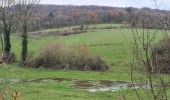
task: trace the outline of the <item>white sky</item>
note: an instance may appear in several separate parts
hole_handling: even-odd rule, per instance
[[[146,7],[155,8],[153,0],[41,0],[41,4],[50,4],[65,5],[95,5],[110,6],[125,7],[129,7],[129,6],[141,8],[142,7]],[[170,0],[157,0],[159,5],[159,8],[163,9],[167,9],[170,10]]]

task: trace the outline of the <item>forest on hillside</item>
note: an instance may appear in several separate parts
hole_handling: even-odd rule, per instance
[[[166,19],[165,23],[169,24],[170,20],[168,16],[170,13],[170,11],[165,10],[153,9],[145,7],[140,9],[138,8],[128,7],[124,8],[118,7],[95,6],[82,6],[62,5],[46,5],[40,4],[33,8],[34,13],[31,19],[30,24],[31,24],[30,31],[34,31],[43,29],[52,28],[59,28],[71,26],[76,25],[81,25],[85,27],[89,27],[87,26],[91,24],[109,23],[113,23],[124,24],[124,27],[129,27],[127,26],[131,25],[139,27],[155,28],[160,29],[164,27],[165,26],[159,25],[157,24],[160,23],[162,19]],[[145,22],[142,21],[142,18],[145,18]],[[138,21],[137,23],[135,22],[134,24],[134,21]],[[169,28],[168,25],[167,28]]]

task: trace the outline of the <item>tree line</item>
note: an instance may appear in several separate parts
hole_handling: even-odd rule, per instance
[[[166,17],[170,12],[165,10],[154,9],[148,8],[140,8],[142,9],[130,7],[123,8],[115,7],[95,6],[79,6],[65,5],[67,6],[61,5],[44,5],[40,4],[35,8],[32,9],[35,11],[35,16],[32,16],[31,20],[32,27],[29,28],[31,32],[32,31],[39,30],[49,28],[58,28],[75,25],[83,25],[87,27],[87,26],[91,24],[106,23],[117,23],[127,25],[137,25],[138,24],[138,27],[142,27],[142,25],[146,24],[148,25],[147,23],[143,23],[141,16],[145,16],[149,22],[149,26],[147,27],[152,28],[161,28],[161,26],[160,25],[156,25],[156,23],[160,23],[157,21],[160,21],[160,15],[164,18],[170,19]],[[138,20],[138,23],[136,24],[134,24],[134,20]]]

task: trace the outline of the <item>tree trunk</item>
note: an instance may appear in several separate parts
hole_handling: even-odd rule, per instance
[[[4,31],[4,50],[3,54],[5,54],[2,56],[6,58],[4,59],[8,59],[8,58],[10,55],[11,49],[10,36],[10,30],[6,29]]]
[[[26,65],[25,64],[25,62],[27,58],[27,42],[28,44],[27,37],[27,25],[25,22],[23,26],[22,40],[22,49],[21,56],[22,66]]]
[[[1,42],[1,49],[3,53],[4,50],[4,44],[2,35],[0,36],[1,40],[0,38]]]

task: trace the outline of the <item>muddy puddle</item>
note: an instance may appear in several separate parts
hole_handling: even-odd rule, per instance
[[[38,78],[40,79],[28,80],[27,82],[39,83],[43,83],[51,81],[59,82],[68,81],[73,81],[75,79],[63,78]]]
[[[111,91],[109,92],[114,92],[127,89],[130,89],[137,88],[135,89],[140,88],[147,88],[147,87],[146,85],[142,85],[136,84],[134,87],[131,83],[124,81],[111,81],[105,80],[95,81],[87,80],[85,81],[75,81],[73,85],[75,88],[81,89],[85,89],[89,92],[93,93],[100,92],[107,92]]]
[[[27,80],[13,79],[0,79],[0,83],[13,83],[11,84],[20,83],[45,83],[53,81],[56,82],[70,81],[73,81],[75,79],[63,78],[41,78],[37,79],[33,79]]]
[[[77,89],[81,89],[86,90],[91,93],[102,92],[114,92],[127,89],[140,88],[148,88],[148,86],[144,85],[136,84],[133,88],[133,86],[130,82],[122,81],[118,81],[102,80],[97,81],[91,80],[80,80],[68,78],[41,78],[37,79],[26,80],[12,79],[0,79],[0,83],[9,83],[13,84],[24,83],[42,83],[59,82],[69,82],[70,86]]]

